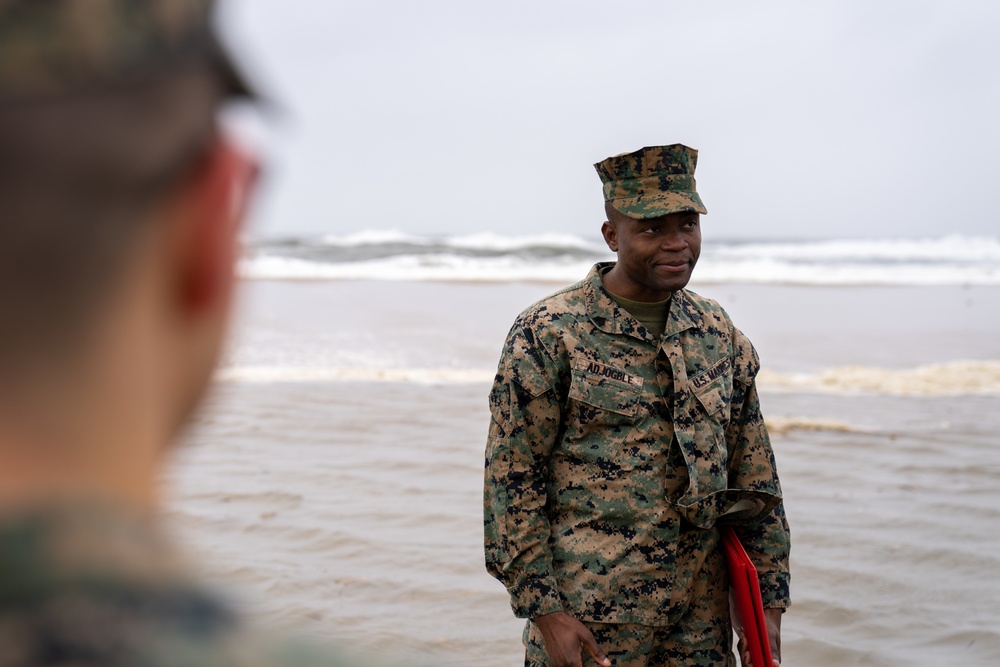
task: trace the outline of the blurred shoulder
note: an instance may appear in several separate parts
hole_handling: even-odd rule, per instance
[[[265,634],[250,626],[222,595],[199,580],[156,519],[128,509],[82,503],[44,507],[0,520],[0,667],[35,667],[46,665],[89,667],[186,667],[282,665],[294,666],[375,664],[364,660],[351,660],[334,647],[311,646],[298,639]]]
[[[45,665],[91,667],[341,667],[382,664],[344,652],[336,647],[272,634],[251,627],[209,591],[172,585],[154,589],[78,581],[57,583],[43,592],[35,592],[17,601],[0,601],[0,641],[4,642],[0,663],[4,667],[38,667]]]

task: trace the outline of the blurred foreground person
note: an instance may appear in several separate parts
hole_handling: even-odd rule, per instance
[[[111,665],[348,664],[300,647],[294,650],[252,638],[226,606],[194,581],[157,524],[161,467],[176,438],[202,397],[220,353],[232,300],[237,228],[255,169],[220,133],[215,118],[221,104],[248,91],[220,49],[210,29],[208,1],[201,0],[0,0],[0,665]]]

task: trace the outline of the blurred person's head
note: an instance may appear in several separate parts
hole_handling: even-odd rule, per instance
[[[9,0],[0,4],[0,476],[0,498],[22,502],[34,495],[94,493],[143,502],[152,499],[157,459],[200,400],[219,355],[232,295],[239,201],[246,164],[217,131],[217,111],[229,97],[247,92],[219,48],[210,28],[209,1],[199,0]]]

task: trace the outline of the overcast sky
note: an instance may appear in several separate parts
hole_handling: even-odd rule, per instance
[[[706,235],[723,238],[907,237],[955,234],[1000,235],[1000,3],[995,0],[687,1],[491,0],[353,0],[229,0],[222,15],[225,32],[248,73],[284,110],[268,130],[269,178],[255,213],[254,230],[259,235],[342,234],[371,229],[426,233],[509,233],[572,232],[596,235],[603,217],[601,187],[591,164],[610,155],[652,145],[681,142],[699,149],[698,187],[710,213],[703,221]]]

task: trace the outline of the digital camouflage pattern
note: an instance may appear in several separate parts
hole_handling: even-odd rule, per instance
[[[219,598],[199,585],[153,522],[105,508],[71,509],[63,507],[0,523],[0,667],[39,667],[46,665],[85,667],[265,667],[341,667],[373,664],[368,660],[353,661],[310,645],[267,638],[250,631]]]
[[[727,615],[719,616],[718,609],[728,609],[728,592],[716,579],[718,568],[722,567],[720,554],[716,553],[707,563],[703,575],[696,580],[690,593],[690,604],[669,626],[657,626],[584,622],[615,667],[737,667],[732,648],[732,632]],[[535,624],[528,621],[522,638],[525,646],[525,667],[551,667],[541,632]],[[587,650],[581,650],[582,665],[593,664]]]
[[[726,592],[729,586],[719,557],[717,521],[734,524],[759,571],[765,607],[787,607],[789,538],[771,446],[760,411],[754,379],[760,365],[753,347],[718,304],[684,289],[674,293],[664,336],[656,338],[612,299],[602,285],[601,271],[611,264],[597,264],[586,279],[533,305],[519,316],[508,335],[490,397],[491,421],[487,448],[484,503],[487,568],[507,586],[515,615],[530,618],[563,609],[586,621],[663,626],[677,621],[701,576]],[[728,628],[727,611],[718,608],[717,615]]]
[[[625,153],[610,157],[594,165],[602,181],[604,197],[618,212],[635,219],[647,219],[680,212],[692,212],[706,214],[707,210],[697,192],[694,174],[696,168],[698,151],[681,144],[673,144],[668,146],[646,147],[631,153]]]
[[[215,64],[230,92],[249,95],[249,89],[221,48],[211,28],[212,0],[0,0],[0,101],[21,101],[141,81],[176,66],[204,59]]]

